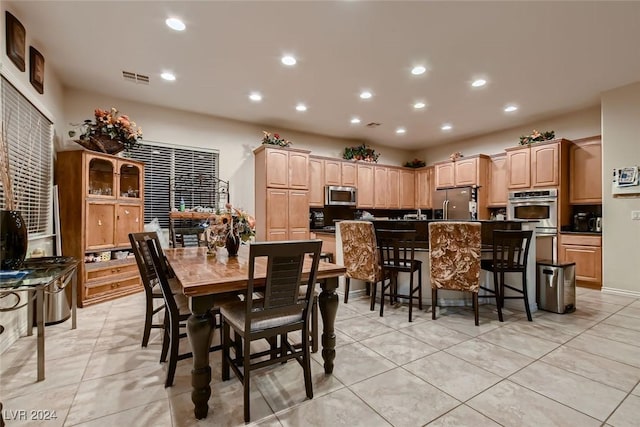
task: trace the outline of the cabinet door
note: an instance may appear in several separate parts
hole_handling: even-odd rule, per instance
[[[455,185],[458,186],[477,185],[478,183],[477,175],[478,169],[478,158],[472,158],[470,159],[465,159],[454,162],[455,180]]]
[[[501,156],[499,157],[493,157],[491,161],[488,201],[489,206],[502,207],[507,205],[508,192],[507,177],[507,160],[506,156]]]
[[[325,185],[339,186],[342,185],[341,170],[341,161],[337,160],[324,160],[325,172]]]
[[[538,146],[531,145],[531,187],[551,187],[559,185],[559,144],[554,144]]]
[[[289,191],[288,210],[288,225],[289,239],[294,240],[309,239],[309,191],[291,190]]]
[[[117,165],[115,160],[91,154],[87,154],[85,158],[88,177],[88,186],[86,189],[87,193],[90,197],[115,198],[117,193],[116,178]]]
[[[374,208],[374,167],[371,165],[357,165],[357,186],[358,190],[357,197],[357,208]]]
[[[118,188],[116,194],[118,198],[133,198],[138,199],[142,198],[143,192],[143,185],[144,181],[143,176],[143,172],[140,166],[134,163],[122,160],[118,162]]]
[[[387,207],[390,209],[399,209],[401,206],[401,177],[400,170],[392,168],[387,169]]]
[[[311,158],[309,160],[309,206],[314,207],[324,207],[324,200],[325,164],[324,160]]]
[[[289,165],[289,188],[296,189],[308,189],[309,178],[308,173],[308,167],[309,156],[307,153],[289,152],[288,167]]]
[[[85,236],[86,242],[85,247],[87,251],[106,249],[111,248],[115,246],[115,225],[116,209],[114,203],[102,203],[88,202],[86,210],[86,223]]]
[[[431,180],[432,168],[423,169],[417,170],[415,175],[416,185],[415,187],[416,191],[415,198],[416,204],[416,208],[423,209],[431,209]]]
[[[570,146],[570,203],[575,204],[602,204],[602,161],[601,142],[599,137],[597,141]]]
[[[273,240],[287,240],[288,236],[289,193],[289,190],[279,189],[273,189],[267,188],[266,207],[267,216],[266,227],[266,239],[270,241]]]
[[[601,285],[602,279],[602,256],[600,247],[588,246],[566,245],[561,245],[560,250],[561,250],[560,259],[564,262],[576,262],[576,280],[595,285]]]
[[[378,209],[383,208],[387,208],[388,204],[387,200],[388,196],[387,169],[386,167],[379,166],[375,166],[374,169],[374,207]],[[398,180],[396,178],[396,185],[398,184]]]
[[[455,187],[455,171],[453,162],[446,162],[448,163],[435,164],[435,184],[436,188]]]
[[[341,162],[341,185],[346,186],[353,186],[353,187],[357,186],[357,169],[354,163],[345,162]]]
[[[400,170],[400,208],[407,209],[413,209],[416,207],[415,196],[415,175],[414,171]]]
[[[531,188],[530,168],[531,166],[530,157],[530,147],[526,147],[511,151],[507,151],[507,165],[508,189]]]
[[[289,185],[289,169],[288,152],[284,150],[273,149],[265,148],[266,162],[266,183],[267,187],[278,188],[287,188]]]
[[[119,203],[116,208],[116,219],[115,242],[117,247],[130,246],[130,242],[128,236],[129,233],[143,232],[143,225],[142,206],[137,204],[129,204]]]

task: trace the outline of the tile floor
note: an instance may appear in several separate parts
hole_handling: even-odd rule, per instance
[[[426,311],[418,312],[413,323],[408,323],[406,306],[387,310],[383,318],[369,311],[367,298],[354,298],[346,305],[340,304],[336,326],[338,348],[334,375],[324,376],[320,353],[313,355],[314,400],[305,397],[301,368],[295,361],[258,371],[252,381],[252,420],[260,426],[360,426],[640,426],[640,299],[605,294],[578,288],[578,311],[567,316],[538,311],[529,323],[522,312],[512,310],[500,324],[491,305],[482,306],[481,325],[475,328],[470,309],[443,309],[435,322]],[[144,298],[140,294],[79,310],[79,329],[72,331],[68,322],[46,328],[46,381],[36,382],[34,337],[22,337],[0,359],[0,394],[6,420],[17,410],[54,410],[57,418],[48,422],[7,420],[7,426],[37,425],[54,426],[141,426],[242,425],[242,384],[235,379],[225,382],[220,381],[219,354],[211,354],[214,379],[209,418],[199,421],[194,420],[190,395],[190,360],[180,361],[174,386],[164,389],[165,365],[159,363],[160,333],[154,329],[149,347],[139,347]]]

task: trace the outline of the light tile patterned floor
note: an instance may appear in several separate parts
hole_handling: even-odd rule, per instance
[[[637,426],[640,419],[640,300],[578,288],[577,312],[566,315],[538,311],[530,323],[521,311],[511,311],[500,324],[491,305],[481,307],[481,327],[475,327],[470,309],[443,308],[434,322],[427,311],[414,312],[414,323],[407,323],[407,307],[386,308],[384,319],[369,311],[367,298],[354,298],[346,305],[340,303],[336,333],[338,342],[335,372],[330,376],[324,375],[319,352],[313,355],[314,400],[306,400],[301,368],[294,361],[258,371],[252,379],[252,420],[259,426],[341,425],[362,426]],[[213,378],[210,416],[198,422],[193,417],[190,389],[191,359],[179,362],[174,387],[163,388],[166,366],[159,363],[160,333],[154,329],[147,349],[139,347],[144,299],[141,294],[79,310],[78,330],[72,332],[68,322],[46,328],[46,381],[36,382],[35,337],[23,337],[0,357],[0,394],[6,420],[19,410],[54,410],[57,418],[48,422],[7,420],[7,426],[39,425],[50,426],[101,426],[126,425],[143,426],[242,425],[242,387],[237,379],[221,382],[218,352],[211,355]]]

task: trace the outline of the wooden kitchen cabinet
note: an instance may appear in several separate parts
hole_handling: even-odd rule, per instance
[[[114,252],[131,250],[128,234],[143,231],[144,221],[144,163],[114,156],[82,150],[58,152],[55,168],[56,181],[59,189],[60,215],[62,248],[65,255],[74,257],[81,261],[78,276],[78,304],[82,307],[140,291],[142,286],[134,258],[115,260]],[[84,263],[85,257],[99,252],[111,252],[111,260],[92,263]]]
[[[569,151],[570,179],[569,191],[571,204],[602,204],[602,161],[601,136],[587,139],[588,140],[577,141],[571,146]]]
[[[389,189],[390,183],[388,183],[388,168],[383,166],[374,166],[374,208],[379,209],[384,209],[388,207],[388,199]],[[397,186],[399,182],[396,174],[395,185]],[[396,196],[399,191],[396,190]]]
[[[455,167],[454,162],[445,162],[443,163],[438,163],[434,165],[435,180],[435,184],[436,188],[455,187]]]
[[[488,207],[505,207],[507,204],[508,194],[507,171],[507,158],[505,153],[491,157],[491,166],[489,174],[488,203]]]
[[[431,167],[420,168],[415,171],[415,201],[417,209],[432,209],[432,197],[434,189],[433,175],[434,171],[434,167],[430,166]]]
[[[309,159],[309,182],[308,186],[309,190],[309,207],[323,207],[324,205],[325,172],[325,160],[311,157]]]
[[[469,186],[478,184],[478,177],[477,177],[479,165],[479,157],[473,158],[466,158],[460,159],[454,162],[455,176],[455,186]]]
[[[351,162],[344,162],[344,160],[341,164],[341,178],[342,186],[347,186],[356,187],[358,182],[357,181],[357,168],[355,163]]]
[[[370,164],[357,164],[357,187],[358,191],[357,196],[357,208],[374,208],[375,199],[374,182],[374,166]]]
[[[485,185],[488,177],[489,161],[489,157],[485,155],[476,155],[459,159],[455,161],[443,162],[435,164],[435,182],[436,188],[442,188],[468,186],[476,185],[481,186]]]
[[[338,186],[342,186],[342,168],[341,166],[342,162],[338,160],[332,160],[327,159],[323,160],[324,164],[325,176],[323,181],[325,185]]]
[[[589,235],[561,233],[559,237],[559,258],[560,262],[576,262],[576,283],[581,286],[600,289],[602,282],[602,265],[601,236],[597,235]]]
[[[507,183],[508,189],[527,189],[531,187],[531,173],[530,146],[521,146],[523,147],[507,148],[506,150],[507,174]]]
[[[400,171],[400,208],[405,209],[416,209],[415,188],[415,171],[402,169]]]
[[[559,185],[559,144],[553,143],[554,144],[535,145],[531,145],[531,183],[532,187],[554,187]]]
[[[538,142],[525,146],[507,148],[508,188],[513,189],[544,188],[563,187],[568,186],[568,153],[571,141],[564,139],[557,139],[549,141]]]
[[[399,209],[401,206],[401,198],[402,194],[401,185],[401,170],[394,168],[387,168],[387,209]]]
[[[310,202],[309,179],[311,169],[309,155],[309,151],[270,147],[263,145],[254,150],[255,160],[255,202],[256,236],[257,241],[309,239],[309,206]],[[272,169],[282,168],[284,164],[288,165],[288,174],[283,174]],[[317,199],[319,189],[316,187],[311,190]],[[318,174],[321,169],[316,162],[314,174]],[[315,203],[320,203],[318,198]]]

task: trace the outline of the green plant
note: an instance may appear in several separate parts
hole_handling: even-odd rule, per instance
[[[418,168],[426,166],[426,162],[417,158],[412,159],[414,160],[405,163],[404,166],[405,167],[414,168]]]
[[[343,158],[349,160],[360,160],[368,162],[377,162],[380,155],[373,149],[363,143],[363,144],[357,146],[347,147],[344,149]]]
[[[524,135],[520,137],[520,145],[526,145],[535,142],[550,140],[555,138],[555,131],[549,131],[541,133],[536,130],[533,130],[532,134],[528,135]]]
[[[285,147],[291,146],[292,142],[283,138],[277,133],[272,134],[266,131],[263,131],[263,135],[262,144],[275,145]]]
[[[140,144],[139,142],[142,138],[142,129],[137,126],[127,115],[122,115],[118,116],[118,110],[112,107],[111,110],[94,109],[95,120],[86,119],[82,124],[76,125],[81,129],[79,137],[82,140],[98,137],[104,137],[121,142],[126,150],[134,148]],[[74,137],[77,133],[74,129],[68,132],[70,137]]]

